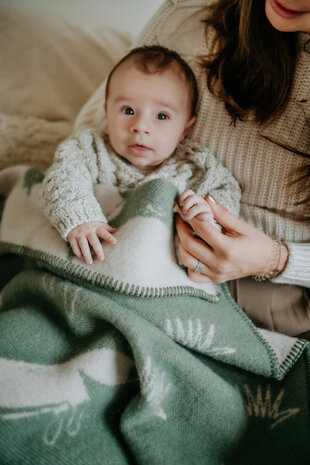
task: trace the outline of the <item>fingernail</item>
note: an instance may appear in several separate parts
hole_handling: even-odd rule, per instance
[[[207,196],[210,201],[214,204],[216,203],[216,201],[212,195],[210,194],[207,195]]]

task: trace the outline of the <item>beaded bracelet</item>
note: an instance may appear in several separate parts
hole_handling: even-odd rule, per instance
[[[261,282],[259,281],[271,280],[275,279],[280,273],[281,271],[279,268],[279,266],[281,258],[281,248],[282,242],[274,238],[273,243],[273,253],[267,268],[261,274],[255,275],[252,277],[257,281]]]

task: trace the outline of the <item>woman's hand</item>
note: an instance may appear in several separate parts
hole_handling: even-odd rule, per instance
[[[188,276],[195,282],[211,282],[220,283],[246,276],[262,274],[271,263],[274,252],[273,239],[261,231],[251,226],[233,215],[222,205],[215,201],[213,197],[209,195],[205,199],[211,207],[215,219],[223,228],[223,232],[219,231],[213,224],[195,217],[186,224],[179,216],[176,221],[176,226],[179,238],[179,256],[184,266],[188,267]],[[284,269],[288,256],[288,249],[281,244],[281,253],[279,266],[280,270]],[[198,274],[195,270],[200,260],[204,265]]]

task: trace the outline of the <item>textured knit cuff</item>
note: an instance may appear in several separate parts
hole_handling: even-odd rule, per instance
[[[55,226],[58,230],[63,239],[67,240],[67,237],[70,231],[77,226],[87,222],[100,221],[107,223],[107,220],[105,216],[102,212],[100,207],[96,208],[96,206],[89,203],[85,204],[80,202],[78,205],[70,205],[70,211],[65,214],[59,215],[59,220]]]
[[[289,259],[286,267],[282,273],[272,281],[275,283],[288,284],[292,284],[310,288],[310,244],[308,243],[303,244],[291,243],[287,243],[289,250]]]

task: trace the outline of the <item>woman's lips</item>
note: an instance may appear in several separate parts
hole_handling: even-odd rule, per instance
[[[303,12],[292,10],[288,9],[276,0],[270,0],[270,4],[272,8],[277,14],[285,19],[290,19],[295,18],[303,14]]]
[[[133,144],[129,146],[128,145],[129,150],[135,155],[141,156],[145,154],[147,152],[151,150],[150,148],[144,145],[140,144]]]

